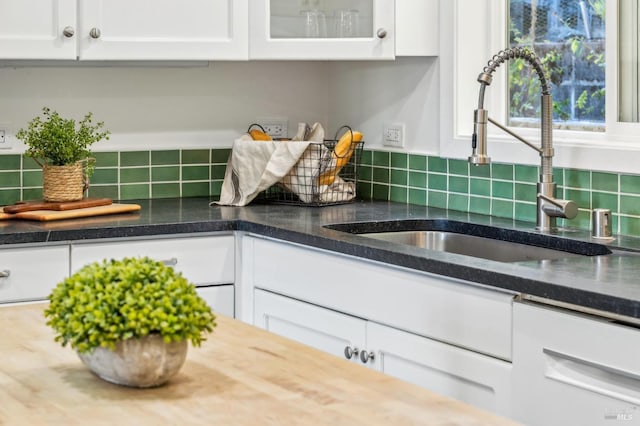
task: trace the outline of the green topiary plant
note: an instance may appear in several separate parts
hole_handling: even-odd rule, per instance
[[[195,346],[199,346],[205,338],[203,333],[212,331],[216,325],[215,316],[207,304],[196,292],[195,287],[171,267],[147,257],[95,262],[87,265],[55,287],[50,296],[50,304],[45,311],[47,322],[56,332],[55,340],[61,342],[63,346],[69,344],[81,354],[99,347],[114,349],[117,342],[132,338],[142,337],[155,333],[160,334],[167,343],[188,340]]]
[[[94,125],[91,112],[87,113],[76,127],[76,120],[63,118],[56,112],[44,106],[43,111],[43,118],[38,116],[28,123],[28,128],[19,130],[16,134],[16,138],[23,141],[27,145],[26,156],[33,158],[41,164],[60,166],[72,164],[91,157],[90,145],[103,139],[109,139],[110,132],[103,129],[105,123],[99,122]]]

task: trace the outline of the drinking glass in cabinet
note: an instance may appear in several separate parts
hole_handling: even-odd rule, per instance
[[[335,36],[338,38],[342,38],[359,37],[359,11],[355,9],[348,9],[344,10],[335,10]]]
[[[326,15],[322,10],[302,10],[300,13],[302,17],[303,29],[302,33],[308,38],[325,38],[327,34]]]

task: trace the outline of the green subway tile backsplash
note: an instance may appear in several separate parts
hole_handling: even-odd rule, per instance
[[[566,169],[564,173],[564,186],[574,188],[579,188],[585,190],[591,189],[591,172],[586,170]]]
[[[406,170],[395,169],[391,169],[391,172],[390,181],[392,185],[401,185],[406,187],[408,183],[408,174]]]
[[[205,166],[182,166],[182,179],[191,181],[194,180],[209,180],[209,165]]]
[[[139,168],[120,168],[120,182],[126,184],[131,183],[146,182],[150,182],[150,169],[147,167],[143,167]]]
[[[410,187],[425,189],[427,185],[427,174],[423,172],[414,171],[410,171],[408,175],[408,183]]]
[[[405,185],[405,187],[397,186],[391,186],[390,189],[390,194],[389,196],[391,201],[403,203],[407,204],[408,189]]]
[[[494,179],[508,180],[511,181],[513,180],[514,172],[514,165],[501,164],[497,163],[492,163],[490,167],[491,167],[491,177]],[[483,167],[488,167],[487,165]]]
[[[200,149],[195,150],[182,150],[182,164],[208,164],[210,161],[210,150]]]
[[[0,171],[0,188],[19,188],[21,184],[21,176],[20,172],[16,170],[17,171]]]
[[[93,154],[93,156],[96,160],[96,167],[119,167],[119,156],[117,152],[98,152]]]
[[[469,174],[469,162],[462,160],[458,160],[448,159],[448,168],[449,174],[455,175],[468,176]]]
[[[614,192],[618,192],[618,175],[616,174],[610,173],[592,172],[591,176],[592,182],[592,189],[594,190]]]
[[[390,153],[386,152],[374,151],[373,154],[372,164],[375,166],[382,167],[389,167],[390,165]]]
[[[180,164],[180,150],[164,150],[162,151],[151,151],[151,165],[176,165]]]
[[[521,182],[536,183],[538,180],[538,167],[534,166],[515,165],[514,174],[515,172],[515,181]]]
[[[152,167],[151,172],[151,181],[155,182],[179,181],[180,177],[180,166],[160,166],[158,167]]]
[[[129,152],[120,152],[120,167],[135,166],[144,166],[149,165],[150,161],[150,151],[133,151]]]
[[[624,193],[635,194],[640,194],[640,175],[620,175],[620,192]]]
[[[408,154],[400,153],[391,153],[391,167],[395,168],[399,168],[406,169],[408,166]]]
[[[21,159],[20,155],[0,155],[0,170],[20,170],[20,163]]]
[[[409,156],[409,169],[414,170],[422,171],[426,171],[427,169],[427,157],[423,155],[411,154]]]
[[[430,172],[434,172],[447,173],[447,160],[439,157],[428,157],[427,164],[429,173]]]
[[[469,166],[466,161],[414,154],[408,154],[408,184],[407,203],[517,219],[535,223],[536,213],[536,199],[539,170],[538,166],[493,163],[489,166]],[[614,232],[636,236],[640,236],[640,175],[630,175],[574,169],[555,168],[553,172],[554,179],[558,187],[557,196],[575,201],[579,207],[578,217],[571,220],[559,220],[559,226],[590,229],[590,208],[607,208],[612,211]],[[388,200],[392,197],[396,201],[404,198],[396,187],[401,179],[393,180],[393,164],[400,165],[396,153],[369,151],[372,159],[378,159],[377,164],[385,169],[390,155],[393,187],[389,192],[386,172],[364,173],[361,168],[360,178],[372,183],[372,189],[384,184],[374,192],[370,189],[357,193],[360,198]]]
[[[465,160],[441,158],[434,156],[370,150],[364,150],[362,154],[357,189],[358,198],[384,200],[457,210],[534,222],[536,213],[535,195],[539,169],[535,166],[493,163],[489,166],[469,166]],[[173,197],[219,197],[230,149],[210,149],[104,152],[95,153],[96,168],[87,194],[93,197],[107,197],[118,200]],[[559,221],[559,226],[590,229],[590,208],[608,208],[613,212],[613,233],[640,236],[640,175],[623,174],[574,169],[554,168],[554,179],[558,187],[558,196],[576,201],[580,210],[576,219]],[[42,167],[29,157],[15,154],[0,155],[0,205],[11,204],[22,199],[37,199],[42,197]]]

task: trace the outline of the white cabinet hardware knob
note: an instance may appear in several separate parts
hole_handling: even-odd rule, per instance
[[[375,354],[372,350],[371,352],[361,351],[360,354],[360,360],[365,364],[370,360],[373,362],[375,358]]]
[[[0,271],[0,278],[8,278],[10,275],[10,270],[7,269],[5,270]]]
[[[74,36],[75,34],[75,29],[73,28],[74,27],[68,26],[63,29],[63,35],[68,38],[70,38]]]
[[[353,348],[349,346],[346,346],[344,350],[344,354],[346,359],[350,359],[354,356],[357,357],[359,352],[358,348]]]
[[[89,33],[90,37],[94,39],[96,39],[100,38],[101,34],[101,31],[97,28],[92,28]]]
[[[376,33],[377,37],[381,39],[385,38],[387,36],[387,32],[386,29],[382,28],[379,28]]]

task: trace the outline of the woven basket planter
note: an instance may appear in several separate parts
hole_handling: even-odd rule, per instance
[[[43,197],[46,202],[62,202],[83,200],[84,193],[88,187],[88,180],[85,173],[85,166],[84,162],[77,162],[73,164],[60,166],[43,164]]]

